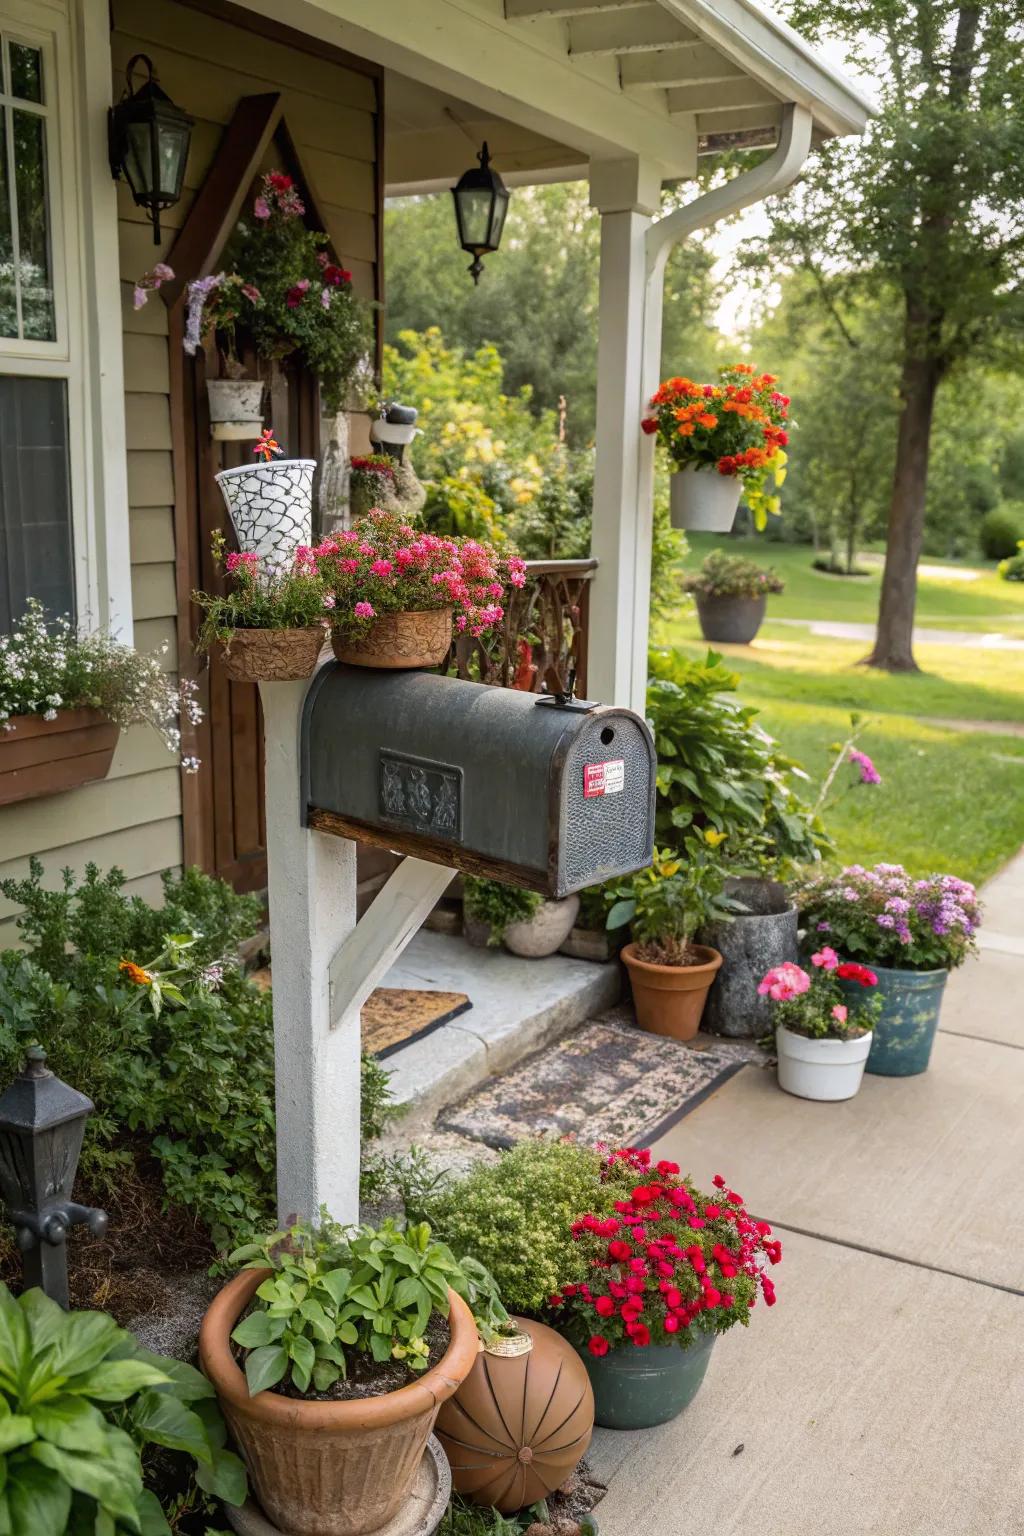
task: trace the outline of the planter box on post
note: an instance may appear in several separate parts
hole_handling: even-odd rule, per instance
[[[108,773],[120,730],[99,709],[83,708],[62,710],[53,721],[45,721],[41,715],[24,715],[11,717],[12,730],[0,732],[0,806],[69,790],[104,778]]]

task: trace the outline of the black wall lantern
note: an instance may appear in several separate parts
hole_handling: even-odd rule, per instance
[[[479,166],[466,171],[452,190],[461,247],[475,257],[469,269],[476,284],[483,269],[481,257],[499,248],[510,195],[500,176],[491,168],[488,146],[486,142],[478,156]]]
[[[136,203],[147,209],[154,225],[154,245],[160,242],[160,211],[180,200],[189,148],[193,119],[175,105],[157,83],[152,62],[146,54],[132,56],[126,70],[126,88],[121,100],[109,113],[110,165],[116,180],[124,174]],[[131,76],[139,63],[148,69],[148,78],[136,91]]]

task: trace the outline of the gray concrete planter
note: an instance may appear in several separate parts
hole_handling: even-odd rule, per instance
[[[545,901],[530,919],[511,923],[506,927],[503,937],[504,945],[510,952],[524,958],[540,958],[553,955],[566,940],[574,925],[580,906],[578,895],[571,895],[559,901]]]
[[[731,597],[694,594],[703,638],[712,643],[749,644],[755,637],[765,617],[766,595],[754,597]]]
[[[739,914],[730,922],[711,925],[699,934],[700,942],[714,946],[723,955],[723,963],[709,994],[702,1021],[703,1029],[728,1037],[759,1037],[775,1029],[769,999],[757,996],[757,985],[768,970],[786,961],[798,960],[798,915],[783,884],[765,879],[740,877],[727,880],[726,893],[747,906],[750,914]]]

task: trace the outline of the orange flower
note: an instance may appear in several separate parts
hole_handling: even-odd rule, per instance
[[[678,435],[686,437],[694,434],[696,428],[692,422],[686,422],[677,427]]]
[[[133,983],[140,986],[149,985],[153,982],[152,976],[143,968],[130,960],[124,959],[119,964],[118,969]]]
[[[698,415],[697,420],[700,425],[710,430],[717,426],[718,418],[714,415],[706,412]]]

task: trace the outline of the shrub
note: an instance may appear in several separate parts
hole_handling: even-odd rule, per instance
[[[796,892],[801,924],[815,942],[823,940],[842,953],[866,958],[872,963],[916,970],[955,968],[976,948],[975,935],[982,916],[974,885],[950,875],[935,874],[914,880],[901,865],[882,863],[869,870],[859,865],[848,866],[835,874],[823,874],[804,883]]]
[[[682,579],[684,590],[697,596],[731,598],[752,598],[781,593],[784,589],[784,582],[773,569],[759,566],[756,562],[721,549],[715,549],[705,559],[699,571],[685,573]]]
[[[691,661],[671,651],[654,654],[646,710],[654,733],[658,761],[656,835],[662,846],[678,846],[689,829],[701,831],[710,843],[722,843],[726,855],[755,835],[769,840],[777,872],[818,859],[830,845],[819,818],[798,792],[808,775],[779,749],[777,743],[757,723],[757,710],[732,698],[740,678],[723,666],[719,654],[709,651],[705,661]]]
[[[1013,582],[1024,582],[1024,539],[1020,539],[1017,545],[1018,552],[1011,557],[1000,562],[998,569],[999,574],[1002,579]]]
[[[1024,503],[1014,502],[1005,502],[987,512],[981,520],[979,527],[979,540],[982,552],[986,559],[999,560],[1013,557],[1017,554],[1018,543],[1024,536]]]
[[[464,881],[464,911],[467,916],[487,925],[489,930],[488,945],[500,945],[506,929],[511,923],[530,920],[542,904],[542,896],[538,893],[492,879],[467,876]]]

